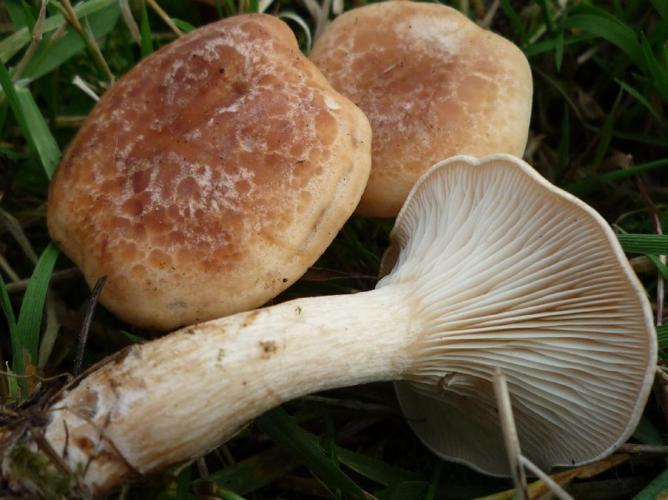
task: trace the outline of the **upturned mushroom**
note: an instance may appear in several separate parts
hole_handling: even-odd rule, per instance
[[[347,99],[335,91],[312,63],[301,54],[294,35],[286,24],[272,16],[256,14],[232,17],[190,32],[142,61],[103,96],[68,149],[49,191],[48,230],[61,249],[81,268],[90,286],[103,275],[108,278],[100,301],[123,320],[145,327],[168,329],[258,307],[295,282],[324,251],[355,208],[367,182],[370,166],[371,131],[365,115]]]
[[[435,161],[461,154],[480,156],[497,153],[507,153],[522,157],[527,140],[532,98],[532,80],[529,65],[521,50],[508,40],[481,28],[455,9],[437,4],[401,1],[386,1],[353,9],[336,18],[316,41],[310,56],[335,88],[354,102],[368,115],[373,131],[372,170],[368,185],[357,210],[360,214],[376,216],[393,216],[397,214],[414,183]]]
[[[609,454],[631,435],[640,417],[653,380],[657,348],[650,306],[611,229],[591,207],[545,181],[527,164],[509,155],[497,155],[481,160],[460,156],[435,165],[415,186],[397,220],[383,265],[387,273],[372,291],[351,295],[305,298],[188,327],[156,341],[134,347],[114,357],[71,386],[50,406],[44,428],[26,432],[4,430],[3,476],[28,489],[40,490],[45,473],[29,475],[16,464],[16,456],[45,454],[32,439],[41,435],[79,486],[91,492],[103,492],[138,473],[145,474],[198,456],[222,443],[254,417],[283,402],[314,391],[381,380],[396,380],[400,403],[413,429],[433,452],[491,474],[508,474],[507,460],[495,410],[492,381],[496,368],[505,373],[523,454],[544,468],[585,464]],[[49,463],[43,456],[36,463]]]

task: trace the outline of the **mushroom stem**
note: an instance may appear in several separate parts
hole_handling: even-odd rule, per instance
[[[256,416],[285,401],[313,392],[330,388],[398,378],[407,365],[412,340],[410,319],[413,315],[401,284],[354,295],[307,298],[232,316],[182,329],[157,341],[133,347],[120,359],[112,359],[71,389],[50,409],[44,435],[70,471],[82,471],[77,481],[96,495],[130,478],[133,471],[143,474],[199,456],[229,438]],[[4,470],[11,466],[5,454]]]

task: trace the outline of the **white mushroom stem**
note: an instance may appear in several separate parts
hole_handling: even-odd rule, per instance
[[[70,471],[84,470],[83,483],[94,493],[105,491],[134,470],[142,474],[197,457],[222,443],[255,417],[287,400],[324,389],[399,378],[410,362],[411,345],[417,337],[410,324],[415,312],[405,286],[397,285],[354,295],[306,298],[185,328],[159,340],[134,347],[121,359],[112,360],[87,377],[52,407],[45,436],[54,450],[58,450]]]
[[[354,295],[306,298],[213,321],[180,330],[160,340],[134,348],[119,366],[111,363],[85,380],[74,392],[97,400],[95,418],[105,422],[108,413],[113,419],[109,425],[119,423],[118,435],[110,436],[124,456],[139,470],[145,471],[197,456],[227,438],[257,415],[284,402],[306,394],[331,388],[397,378],[406,366],[411,339],[409,321],[412,315],[401,287],[396,286]],[[150,429],[140,429],[141,436],[136,435],[136,419],[153,422]],[[63,400],[63,407],[78,400],[73,393]],[[190,431],[179,435],[172,432],[176,427]]]

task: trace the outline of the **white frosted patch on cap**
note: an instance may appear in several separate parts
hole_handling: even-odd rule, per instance
[[[406,20],[397,24],[394,29],[397,34],[409,47],[418,41],[427,44],[430,50],[443,51],[454,54],[459,52],[463,42],[468,34],[468,31],[459,19],[440,17],[436,17],[418,14],[410,17]]]
[[[337,110],[341,107],[335,99],[329,95],[326,95],[324,101],[326,106],[331,110]]]

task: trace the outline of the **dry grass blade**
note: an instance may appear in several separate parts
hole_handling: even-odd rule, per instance
[[[258,4],[258,11],[259,13],[263,13],[267,11],[267,9],[271,6],[274,1],[275,0],[260,0]]]
[[[15,283],[20,281],[20,277],[7,261],[4,256],[0,255],[0,267],[9,277],[11,281]]]
[[[120,7],[122,16],[128,30],[133,39],[137,44],[141,44],[141,37],[139,28],[135,20],[130,7],[128,0],[119,0]]]
[[[19,245],[27,257],[33,264],[37,262],[38,257],[32,245],[26,235],[20,223],[13,215],[1,208],[0,209],[0,227],[3,226],[9,232]]]
[[[109,82],[110,84],[114,84],[115,78],[108,65],[91,31],[88,27],[84,28],[81,23],[76,13],[69,0],[61,0],[61,2],[54,4],[61,12],[67,21],[81,37],[91,54],[92,58],[96,65]]]
[[[72,84],[83,91],[87,95],[92,99],[97,102],[100,98],[90,86],[78,75],[73,78]]]
[[[625,454],[616,454],[601,461],[550,475],[551,483],[555,483],[562,489],[575,479],[590,479],[619,465],[625,462],[629,459],[629,455]],[[528,494],[530,499],[541,499],[558,494],[550,486],[541,479],[528,485]],[[516,498],[516,490],[512,489],[478,499],[479,500],[511,500]]]
[[[106,282],[106,277],[102,276],[97,282],[91,293],[86,310],[80,333],[79,335],[74,370],[73,372],[76,377],[81,371],[85,348],[92,319],[99,297]]]
[[[17,65],[12,75],[12,79],[15,83],[20,78],[38,47],[42,39],[46,10],[47,0],[42,0],[38,17],[33,28],[31,42],[28,48]]]
[[[183,35],[183,31],[179,29],[169,16],[160,6],[156,0],[146,0],[146,2],[165,23],[176,35],[181,36]]]
[[[636,257],[630,259],[630,263],[633,269],[637,274],[654,272],[656,271],[656,267],[649,258],[644,256]]]
[[[561,486],[526,457],[520,455],[520,463],[525,467],[533,474],[541,480],[550,491],[555,496],[561,500],[574,500],[572,496],[567,493]]]
[[[59,300],[53,292],[48,291],[46,299],[45,310],[46,323],[44,329],[38,353],[38,358],[37,366],[40,370],[44,369],[53,349],[59,331],[61,326],[58,319],[57,306]]]
[[[493,22],[497,12],[500,6],[499,0],[493,0],[492,5],[488,8],[484,17],[480,20],[478,24],[485,29],[489,29]]]
[[[0,40],[0,62],[6,63],[30,41],[31,37],[28,27],[24,26],[12,34]],[[74,8],[79,18],[93,14],[107,7],[118,0],[89,0],[80,3]],[[63,23],[63,17],[59,14],[48,16],[45,21],[43,31],[44,33],[55,32],[51,39],[52,40],[59,38],[58,33],[63,31],[66,24]]]
[[[649,445],[626,443],[621,445],[619,449],[620,453],[635,454],[640,454],[663,455],[668,455],[668,446]]]
[[[81,271],[77,268],[70,268],[67,269],[56,271],[52,274],[51,283],[52,285],[62,281],[65,281],[72,278],[81,276]],[[6,287],[8,294],[20,293],[24,291],[30,282],[30,279],[21,279],[9,284]]]
[[[526,477],[523,466],[521,462],[521,452],[518,435],[516,430],[506,378],[499,368],[496,368],[494,375],[494,389],[500,421],[512,476],[517,492],[517,496],[518,500],[525,500],[528,498]]]
[[[310,29],[308,25],[300,16],[293,12],[286,11],[284,12],[280,12],[277,17],[284,19],[288,19],[294,22],[302,28],[306,37],[306,52],[310,52],[311,48],[313,44],[313,40]]]
[[[521,454],[519,440],[515,424],[506,378],[500,369],[496,368],[494,376],[494,389],[500,420],[514,484],[516,488],[516,498],[519,500],[531,498],[536,498],[533,494],[529,495],[529,489],[526,482],[525,467],[533,474],[539,478],[552,494],[561,500],[574,500],[571,496],[555,481],[530,460]]]

